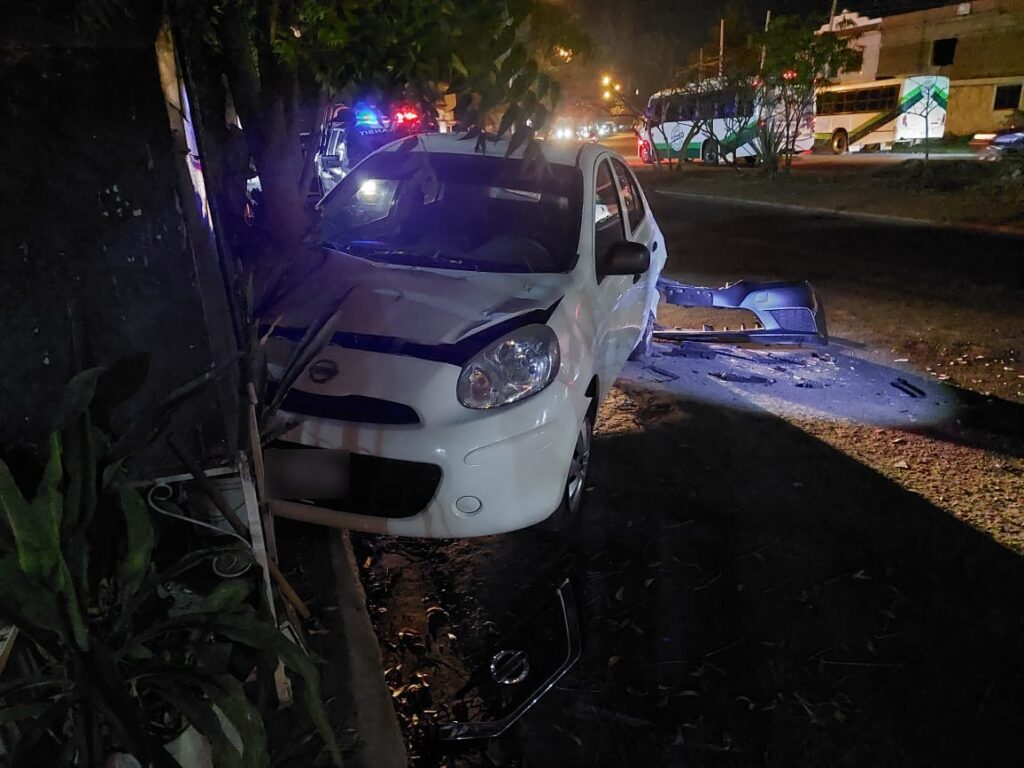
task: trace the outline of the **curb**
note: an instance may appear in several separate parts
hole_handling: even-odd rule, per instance
[[[847,211],[793,204],[683,192],[656,188],[655,193],[665,196],[705,202],[727,203],[740,206],[768,208],[803,214],[823,215],[903,226],[917,226],[965,232],[1006,235],[1024,238],[1024,229],[1006,226],[991,226],[978,224],[939,222],[923,219],[862,212]]]
[[[380,647],[366,608],[366,599],[348,531],[332,532],[329,545],[341,623],[345,637],[342,652],[347,662],[349,676],[346,687],[355,694],[351,703],[357,726],[359,744],[354,754],[346,756],[346,768],[407,768],[404,740],[384,677]]]

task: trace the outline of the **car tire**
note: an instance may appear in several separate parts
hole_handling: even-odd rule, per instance
[[[649,313],[647,322],[642,335],[636,346],[629,355],[629,361],[636,362],[646,362],[649,358],[653,350],[653,334],[655,322],[655,318],[653,313]]]
[[[703,163],[710,165],[718,165],[720,158],[720,148],[717,141],[709,139],[705,141],[701,148],[701,159]]]
[[[582,504],[588,472],[593,439],[593,429],[595,409],[592,405],[585,416],[578,433],[560,505],[551,516],[539,525],[542,529],[554,532],[564,532],[576,522]]]
[[[845,154],[849,148],[849,138],[847,132],[840,128],[833,133],[830,142],[830,147],[833,154],[838,155]]]

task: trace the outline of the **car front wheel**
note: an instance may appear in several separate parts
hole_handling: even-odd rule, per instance
[[[577,436],[567,476],[561,504],[551,516],[541,524],[544,529],[559,532],[568,528],[575,520],[581,506],[587,478],[592,447],[594,414],[591,410],[584,418]]]

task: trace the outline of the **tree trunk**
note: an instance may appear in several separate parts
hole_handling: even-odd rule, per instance
[[[271,50],[260,55],[261,71],[257,72],[252,50],[252,40],[256,40],[258,49],[268,45],[261,46],[245,11],[237,6],[229,6],[225,12],[224,22],[219,27],[224,56],[225,72],[246,141],[255,163],[260,182],[263,225],[270,242],[284,254],[296,253],[307,228],[308,219],[298,185],[301,169],[300,149],[294,121],[289,121],[287,116],[295,113],[290,103],[294,98],[295,75],[278,65]]]
[[[325,86],[319,92],[315,113],[312,117],[313,123],[313,128],[310,134],[303,159],[299,182],[299,193],[305,196],[310,188],[313,180],[315,155],[319,147],[326,110],[330,102],[330,94]]]

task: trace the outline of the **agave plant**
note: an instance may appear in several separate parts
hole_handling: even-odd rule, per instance
[[[33,480],[16,476],[0,460],[0,617],[17,626],[34,673],[0,683],[0,751],[15,768],[20,765],[99,766],[114,752],[128,752],[146,766],[178,766],[164,745],[190,725],[208,739],[215,766],[267,766],[270,760],[262,702],[272,701],[273,675],[280,662],[298,677],[311,720],[335,764],[342,762],[321,699],[318,671],[303,651],[277,630],[251,581],[241,578],[219,581],[191,606],[173,611],[158,595],[162,584],[182,578],[226,551],[248,557],[246,548],[216,547],[190,552],[176,562],[157,568],[154,547],[156,534],[148,506],[123,469],[123,453],[95,423],[90,407],[104,369],[94,368],[77,375],[68,385],[44,469],[30,498],[23,491]]]

